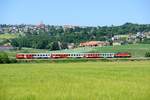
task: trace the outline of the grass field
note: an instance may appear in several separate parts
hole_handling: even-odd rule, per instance
[[[57,63],[35,64],[8,64],[0,65],[0,100],[150,100],[150,61],[135,61],[133,62],[98,62],[76,63]]]

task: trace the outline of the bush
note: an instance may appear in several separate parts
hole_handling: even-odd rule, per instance
[[[0,63],[10,63],[10,61],[8,57],[7,53],[3,52],[0,52]]]
[[[145,57],[150,57],[150,52],[146,52]]]
[[[10,63],[17,63],[17,60],[15,59],[10,59]]]

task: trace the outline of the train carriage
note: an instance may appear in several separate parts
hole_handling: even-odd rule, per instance
[[[23,53],[19,54],[16,54],[16,58],[19,59],[33,59],[33,58],[32,54],[28,54]]]
[[[16,58],[19,59],[25,59],[24,55],[25,56],[26,55],[22,54],[16,54]]]
[[[34,53],[33,56],[34,59],[47,59],[51,58],[51,55],[47,53]]]
[[[100,54],[98,53],[85,53],[84,56],[84,58],[100,58]]]
[[[114,58],[115,53],[100,53],[100,58]]]
[[[52,53],[51,56],[51,58],[68,58],[69,56],[69,54],[65,53]]]
[[[46,59],[51,58],[50,54],[46,53],[18,53],[20,54],[16,54],[16,58],[19,59]]]

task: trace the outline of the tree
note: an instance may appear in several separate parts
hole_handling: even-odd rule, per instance
[[[19,45],[17,39],[12,39],[11,41],[11,45],[14,47],[18,47]]]
[[[68,43],[65,43],[65,42],[61,44],[61,48],[64,49],[68,49]]]
[[[58,41],[56,41],[52,43],[51,50],[60,50],[60,47]]]
[[[145,55],[145,57],[150,57],[150,52],[146,52]]]

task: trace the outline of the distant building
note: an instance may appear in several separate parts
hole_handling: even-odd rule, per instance
[[[145,32],[144,35],[146,38],[150,39],[150,32]]]
[[[40,24],[37,25],[37,28],[45,28],[45,25],[41,20]]]
[[[99,41],[90,41],[81,43],[80,44],[79,46],[81,47],[92,46],[90,47],[95,46],[105,46],[109,45],[109,42]]]
[[[68,45],[68,49],[72,49],[75,48],[75,44],[73,43],[69,43]]]
[[[75,29],[76,27],[80,27],[79,26],[67,25],[63,25],[63,29],[65,30],[70,29]]]
[[[113,39],[116,40],[125,38],[123,39],[126,39],[130,36],[128,35],[114,35]]]

